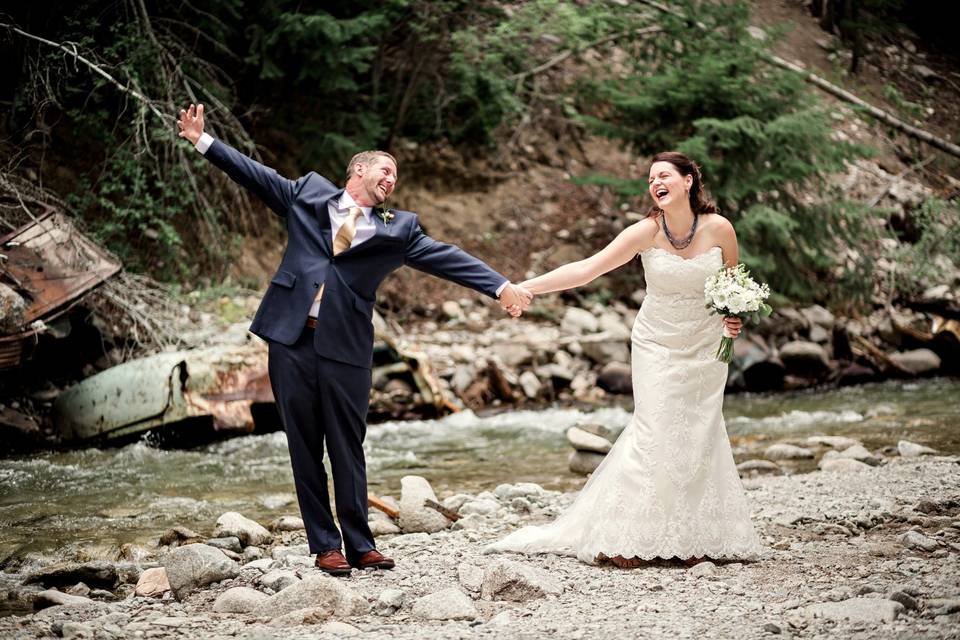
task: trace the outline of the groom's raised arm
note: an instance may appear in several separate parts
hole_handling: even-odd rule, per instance
[[[181,110],[178,122],[179,136],[187,139],[213,164],[226,173],[230,178],[256,195],[275,213],[280,216],[285,216],[306,178],[294,181],[281,176],[274,170],[246,156],[225,143],[217,140],[203,131],[203,115],[204,109],[202,104],[195,106],[191,104],[189,109]]]

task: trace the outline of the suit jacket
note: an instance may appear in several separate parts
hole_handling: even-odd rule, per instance
[[[394,217],[387,223],[374,210],[373,217],[376,231],[373,237],[334,256],[327,203],[338,198],[344,191],[314,171],[296,180],[285,179],[275,171],[247,157],[223,142],[215,140],[204,155],[207,159],[265,202],[269,208],[287,220],[288,241],[280,266],[274,275],[249,330],[263,339],[288,345],[293,344],[303,331],[308,312],[320,286],[325,285],[313,341],[316,351],[322,357],[356,366],[371,367],[374,340],[372,316],[377,288],[388,274],[405,264],[496,298],[497,288],[507,279],[476,258],[455,246],[439,242],[423,234],[415,213],[393,210]]]

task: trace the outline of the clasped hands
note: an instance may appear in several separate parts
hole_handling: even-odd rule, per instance
[[[503,289],[498,300],[502,308],[514,318],[519,317],[524,311],[528,310],[533,297],[533,293],[521,286],[516,284],[510,283]]]

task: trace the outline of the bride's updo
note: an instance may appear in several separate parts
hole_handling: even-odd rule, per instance
[[[704,196],[701,172],[699,166],[685,154],[673,151],[657,153],[651,160],[651,164],[658,162],[669,162],[684,176],[691,176],[693,181],[688,194],[690,206],[694,214],[718,213],[718,209],[713,201],[709,200]],[[660,209],[655,203],[647,214],[651,216],[659,215]]]

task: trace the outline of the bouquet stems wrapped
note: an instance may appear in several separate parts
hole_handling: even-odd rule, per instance
[[[714,313],[727,317],[738,317],[746,323],[757,324],[761,318],[769,316],[773,309],[765,301],[771,293],[767,284],[757,282],[751,276],[743,263],[731,267],[724,267],[716,274],[706,279],[705,292],[706,307]],[[721,362],[730,363],[733,356],[734,339],[724,326],[723,333],[716,357]]]

